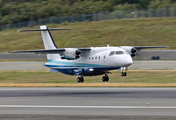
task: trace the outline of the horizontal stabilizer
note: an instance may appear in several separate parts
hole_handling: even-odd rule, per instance
[[[30,29],[28,30],[20,30],[17,32],[22,32],[35,31],[47,31],[48,29]],[[51,29],[49,29],[51,31],[64,30],[69,30],[71,29],[66,29],[54,28],[56,29],[53,28]]]

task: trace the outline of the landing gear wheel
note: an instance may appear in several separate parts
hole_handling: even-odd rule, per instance
[[[127,73],[126,72],[122,72],[121,74],[122,78],[123,76],[127,76]]]
[[[80,82],[83,83],[84,82],[84,78],[82,77],[77,77],[77,82],[80,83]]]
[[[103,76],[102,79],[103,82],[108,82],[109,81],[109,77],[106,75],[107,76]]]
[[[85,82],[84,81],[84,78],[82,76],[81,78],[81,83]]]
[[[106,80],[107,83],[109,81],[109,77],[107,76],[105,76]]]
[[[127,76],[127,74],[128,73],[124,72],[124,76]]]
[[[79,77],[77,77],[77,82],[80,83],[81,82],[81,78]]]
[[[106,79],[104,75],[102,78],[103,83],[104,82],[107,80],[104,79]]]
[[[121,74],[122,78],[124,75],[124,73],[122,71]]]

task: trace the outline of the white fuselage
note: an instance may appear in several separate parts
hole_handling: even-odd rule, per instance
[[[57,59],[52,60],[48,60],[50,61],[44,64],[44,65],[51,68],[63,73],[68,74],[74,75],[74,71],[77,69],[91,69],[105,71],[116,69],[118,69],[122,67],[127,67],[132,64],[133,61],[131,57],[125,50],[118,47],[92,47],[90,51],[82,53],[81,52],[81,57],[78,59],[73,60],[61,59],[58,54]],[[72,53],[67,53],[67,55],[71,54]],[[115,54],[110,54],[113,53]]]

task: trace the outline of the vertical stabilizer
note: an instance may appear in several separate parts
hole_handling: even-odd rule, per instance
[[[56,45],[54,40],[48,27],[46,26],[40,26],[40,28],[41,30],[45,30],[46,31],[41,31],[42,36],[43,42],[45,49],[57,49],[58,48],[57,45]]]
[[[51,34],[50,30],[54,31],[59,30],[71,30],[69,29],[64,29],[54,28],[50,29],[45,25],[41,26],[40,25],[40,29],[24,30],[20,30],[17,32],[21,32],[36,31],[41,31],[43,41],[44,47],[46,50],[57,49],[58,49],[57,45],[56,45],[54,40]],[[58,54],[47,54],[47,58],[50,62],[50,60],[60,59],[60,55]]]
[[[45,26],[40,26],[42,36],[43,42],[45,49],[57,49],[58,48],[56,44],[55,43],[55,42],[51,34],[50,30],[47,26],[43,25]],[[47,57],[48,61],[59,59],[60,59],[60,55],[58,54],[47,54]]]

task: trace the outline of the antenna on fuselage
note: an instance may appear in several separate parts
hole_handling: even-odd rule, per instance
[[[108,48],[110,45],[110,44],[106,44]]]

